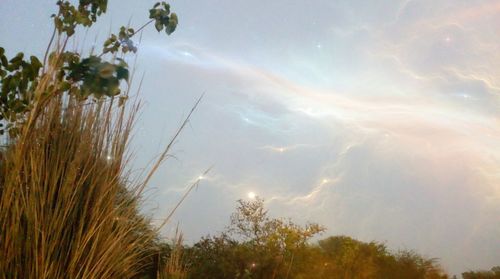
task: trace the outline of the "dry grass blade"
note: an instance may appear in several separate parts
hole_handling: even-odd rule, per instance
[[[172,242],[172,247],[171,252],[164,266],[158,270],[157,279],[182,279],[187,278],[188,272],[184,260],[184,251],[183,240],[184,242],[183,234],[177,228]]]
[[[157,160],[153,165],[151,169],[142,183],[141,187],[139,187],[139,192],[142,192],[154,174],[162,163],[169,157],[169,153],[172,147],[179,136],[189,122],[189,120],[203,98],[203,94],[196,102],[172,138],[164,150],[160,155]]]
[[[7,147],[0,161],[0,254],[0,278],[134,278],[143,274],[147,270],[153,270],[149,258],[156,253],[157,231],[151,228],[147,219],[138,213],[139,189],[145,185],[126,185],[126,178],[124,156],[137,106],[125,112],[125,106],[119,107],[112,102],[84,102],[71,96],[62,96],[50,91],[54,84],[53,73],[49,67],[35,94],[36,102],[18,138]]]

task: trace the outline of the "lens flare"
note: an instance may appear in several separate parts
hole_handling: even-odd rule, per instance
[[[254,200],[257,196],[255,192],[248,192],[247,195],[248,198],[253,200],[253,198]]]

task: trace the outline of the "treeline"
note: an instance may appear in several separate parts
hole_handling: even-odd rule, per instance
[[[314,279],[430,279],[458,278],[449,275],[442,269],[437,258],[427,258],[414,251],[406,250],[391,251],[383,242],[363,242],[348,236],[330,236],[317,241],[311,241],[325,231],[324,227],[314,223],[301,226],[288,219],[270,218],[264,206],[264,201],[258,198],[250,201],[240,200],[236,209],[230,218],[230,223],[226,230],[216,235],[204,237],[193,245],[182,246],[179,241],[173,246],[164,244],[163,256],[165,261],[169,261],[169,267],[176,267],[169,272],[170,278],[188,278],[192,279],[205,278],[223,279],[244,278],[268,279],[281,278]],[[495,267],[488,271],[470,271],[462,273],[462,279],[500,279],[500,267]]]
[[[500,279],[500,266],[495,266],[489,271],[470,271],[462,273],[462,275],[463,279]]]
[[[403,250],[392,253],[383,243],[375,242],[366,243],[347,236],[330,236],[312,244],[311,239],[324,232],[324,227],[314,223],[301,226],[288,219],[270,218],[265,210],[263,200],[257,198],[252,201],[239,201],[235,213],[232,214],[230,224],[226,230],[218,235],[205,237],[193,245],[184,247],[182,251],[182,261],[176,274],[179,278],[216,278],[220,279],[247,278],[314,278],[350,278],[419,279],[450,278],[439,265],[438,260],[426,258],[413,251]],[[175,254],[179,255],[179,249]]]

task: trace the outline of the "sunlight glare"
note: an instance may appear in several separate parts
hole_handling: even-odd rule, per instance
[[[247,195],[249,199],[253,199],[252,200],[256,198],[256,196],[257,196],[255,192],[249,192]]]

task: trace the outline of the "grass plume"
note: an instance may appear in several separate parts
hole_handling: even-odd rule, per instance
[[[57,85],[55,68],[48,67],[33,95],[35,99],[34,106],[28,115],[18,137],[9,144],[0,158],[0,254],[0,278],[135,278],[156,272],[153,259],[156,253],[157,229],[152,228],[148,219],[137,212],[144,183],[130,184],[125,167],[127,160],[126,151],[138,105],[132,105],[128,110],[112,100],[83,101],[74,96],[62,95],[55,91]]]

